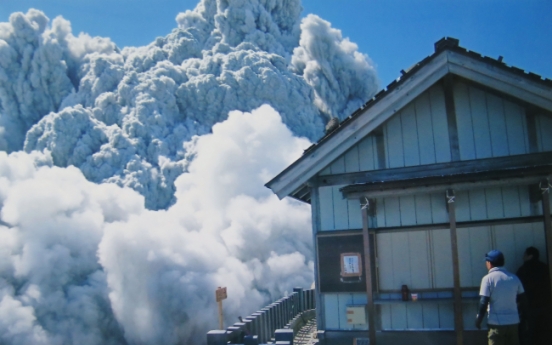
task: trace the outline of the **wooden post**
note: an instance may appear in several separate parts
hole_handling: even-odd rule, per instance
[[[227,297],[227,291],[226,287],[218,287],[216,291],[216,299],[218,306],[219,325],[219,329],[223,330],[224,329],[223,324],[223,315],[222,300],[226,299]]]
[[[542,204],[544,224],[546,243],[546,248],[548,263],[549,271],[549,275],[551,282],[552,287],[552,229],[550,203],[550,183],[548,179],[543,179],[540,184],[540,188],[542,192]]]
[[[222,300],[221,300],[217,302],[218,304],[218,310],[219,324],[219,328],[220,330],[224,329],[223,324],[223,315]]]
[[[454,84],[453,75],[449,74],[443,78],[443,85],[445,102],[445,106],[447,118],[449,139],[451,156],[451,161],[460,161],[460,155],[458,137],[458,133],[456,115],[456,111],[454,99],[454,93],[453,88]]]
[[[449,216],[450,231],[451,239],[451,244],[453,267],[454,297],[454,316],[457,345],[463,345],[463,327],[462,302],[462,298],[460,284],[460,280],[458,252],[457,235],[455,209],[455,196],[453,190],[450,189],[446,191],[446,199]]]
[[[368,199],[364,198],[365,205],[361,198],[360,203],[362,216],[363,232],[364,260],[364,264],[366,280],[366,287],[368,314],[369,338],[371,345],[376,345],[376,340],[375,317],[376,317],[375,306],[373,297],[372,266],[370,248],[369,228],[368,219],[368,211],[370,204]]]

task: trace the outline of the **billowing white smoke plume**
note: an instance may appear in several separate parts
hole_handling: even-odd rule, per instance
[[[177,15],[178,28],[145,47],[118,48],[108,39],[72,34],[69,22],[59,17],[50,22],[40,10],[12,14],[9,23],[0,23],[0,149],[11,154],[0,153],[0,344],[144,344],[203,343],[206,330],[217,327],[213,289],[227,285],[230,298],[224,302],[229,322],[249,313],[298,286],[307,287],[312,283],[312,256],[309,207],[288,200],[280,201],[262,185],[297,158],[308,144],[322,135],[323,124],[329,117],[344,117],[376,92],[375,73],[370,60],[328,23],[313,15],[300,21],[300,0],[202,0],[194,10]]]
[[[74,37],[71,33],[69,22],[60,17],[54,20],[51,27],[47,27],[49,20],[42,12],[32,9],[27,14],[15,13],[11,15],[9,23],[0,23],[0,149],[10,151],[21,150],[25,136],[30,127],[38,122],[42,117],[50,112],[58,111],[63,100],[78,86],[80,77],[78,72],[84,62],[88,60],[85,56],[90,53],[99,54],[110,54],[118,50],[108,39],[92,38],[85,34]]]
[[[0,153],[0,192],[2,225],[0,231],[0,344],[155,344],[202,343],[207,330],[218,325],[214,291],[217,286],[227,286],[229,297],[224,303],[228,323],[236,321],[238,315],[248,315],[264,304],[279,298],[296,286],[308,287],[312,282],[312,242],[310,232],[310,210],[306,205],[287,200],[281,201],[263,186],[264,182],[296,158],[310,142],[293,136],[272,108],[264,106],[250,113],[232,112],[227,120],[214,126],[211,134],[196,137],[185,145],[192,157],[188,172],[176,180],[176,203],[167,210],[153,211],[143,208],[143,197],[129,189],[122,189],[112,184],[94,184],[87,181],[78,169],[53,167],[47,154]]]
[[[311,14],[306,17],[301,25],[301,38],[299,47],[295,48],[292,60],[292,64],[296,71],[303,75],[307,83],[312,86],[315,92],[315,104],[322,112],[332,117],[342,118],[351,114],[367,101],[367,96],[372,94],[378,87],[375,70],[367,56],[358,52],[358,46],[347,39],[343,39],[340,31],[330,27],[330,23]]]

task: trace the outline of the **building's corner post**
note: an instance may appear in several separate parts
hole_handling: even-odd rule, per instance
[[[364,263],[366,282],[367,308],[368,310],[368,322],[370,345],[376,345],[376,331],[375,320],[376,314],[373,296],[372,267],[372,263],[370,249],[369,224],[368,219],[368,211],[370,207],[370,202],[368,198],[360,198],[360,204],[362,216],[363,236],[364,258]]]
[[[463,345],[463,328],[462,297],[460,283],[459,259],[456,223],[455,206],[455,197],[454,190],[450,189],[446,191],[446,199],[449,216],[449,220],[451,241],[451,247],[453,267],[454,297],[454,320],[457,343],[457,345]]]
[[[548,258],[549,275],[551,282],[552,287],[552,225],[551,220],[550,197],[550,187],[551,187],[549,179],[543,179],[540,183],[540,188],[542,195],[542,201],[543,217],[545,233],[546,244],[547,260]]]
[[[317,236],[321,229],[320,204],[319,186],[316,179],[311,179],[308,183],[311,199],[311,208],[312,228],[314,251],[314,268],[315,302],[317,329],[321,330],[325,328],[324,306],[320,289],[319,278],[319,268],[318,245],[318,236]]]

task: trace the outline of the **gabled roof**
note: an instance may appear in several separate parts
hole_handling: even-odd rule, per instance
[[[390,84],[342,122],[338,127],[307,149],[300,158],[266,184],[280,199],[288,195],[305,201],[309,200],[303,196],[308,194],[307,184],[310,179],[353,146],[423,92],[448,74],[454,74],[541,108],[552,112],[552,80],[543,78],[538,75],[526,72],[518,68],[509,66],[502,62],[502,57],[495,59],[487,57],[460,47],[457,39],[446,37],[435,43],[435,52],[410,68],[406,71],[401,71],[402,76]]]

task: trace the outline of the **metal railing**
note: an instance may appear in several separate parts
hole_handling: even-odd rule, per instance
[[[295,288],[292,294],[277,301],[242,319],[225,330],[212,330],[207,333],[207,345],[243,344],[248,345],[267,344],[275,337],[275,333],[284,338],[289,338],[293,339],[293,335],[297,332],[297,318],[307,311],[315,309],[315,294],[314,290],[304,290],[300,288]]]

